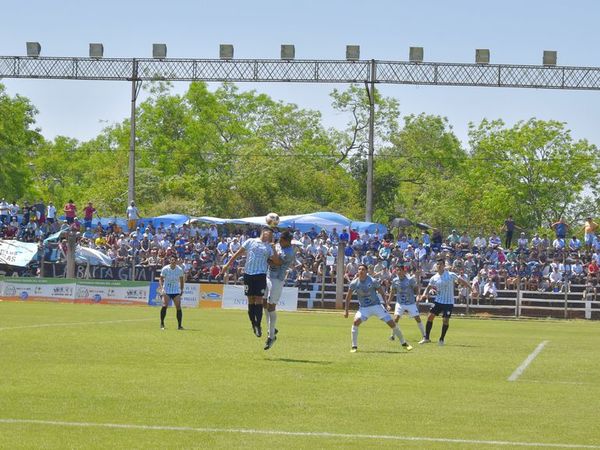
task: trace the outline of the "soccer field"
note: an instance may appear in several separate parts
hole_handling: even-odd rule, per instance
[[[158,329],[158,310],[148,307],[0,302],[0,448],[358,448],[457,448],[479,449],[532,447],[545,448],[600,448],[600,323],[583,321],[452,319],[445,346],[417,345],[418,330],[413,319],[403,318],[399,325],[415,349],[408,353],[389,340],[389,327],[373,319],[360,326],[358,353],[350,354],[350,318],[344,319],[341,313],[278,313],[279,340],[271,350],[263,351],[264,340],[253,336],[245,311],[184,309],[184,331],[177,331],[174,310],[169,308],[166,331]],[[435,321],[432,338],[438,340],[441,319]]]

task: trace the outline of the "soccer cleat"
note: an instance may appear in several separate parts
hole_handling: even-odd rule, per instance
[[[161,323],[160,325],[160,329],[164,331],[165,329],[165,325]]]
[[[395,337],[396,336],[393,335],[389,336],[389,340],[392,341],[396,340],[395,339]]]
[[[406,343],[400,344],[407,350],[405,351],[410,351],[414,348],[407,342],[404,342]]]
[[[186,329],[182,326],[178,326],[178,330],[184,330]]]
[[[260,326],[258,325],[253,325],[253,330],[256,337],[261,337],[262,335],[262,331]]]
[[[445,345],[444,340],[440,339],[438,342],[439,347],[440,346],[444,346]]]
[[[425,337],[419,341],[419,344],[424,344],[429,343],[432,341],[428,338],[425,338]]]
[[[356,353],[357,351],[357,347],[353,346],[350,351],[352,353]]]
[[[267,338],[265,345],[264,350],[269,350],[274,344],[277,338],[275,337],[271,338]]]

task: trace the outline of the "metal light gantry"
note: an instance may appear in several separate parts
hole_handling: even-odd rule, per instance
[[[372,221],[373,195],[373,169],[374,139],[373,133],[375,84],[398,84],[548,89],[589,90],[600,90],[600,68],[547,65],[520,65],[477,63],[446,63],[403,61],[361,60],[230,59],[118,58],[69,57],[34,57],[0,56],[0,78],[132,81],[131,112],[131,132],[129,162],[128,200],[132,201],[135,196],[135,121],[136,101],[141,81],[170,81],[243,82],[364,83],[367,89],[370,105],[370,127],[367,178],[366,221]]]

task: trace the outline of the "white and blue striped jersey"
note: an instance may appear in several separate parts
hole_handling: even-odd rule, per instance
[[[395,293],[396,297],[396,302],[405,305],[412,304],[416,303],[415,293],[416,281],[415,277],[409,277],[407,276],[402,279],[398,276],[393,279],[391,287]]]
[[[459,277],[456,273],[445,270],[441,276],[438,272],[432,276],[429,282],[429,286],[435,287],[437,294],[436,292],[435,302],[443,304],[454,304],[454,286],[456,281]]]
[[[284,280],[287,270],[294,261],[295,259],[295,252],[293,246],[289,246],[285,248],[283,248],[277,245],[276,249],[279,256],[282,262],[280,266],[269,265],[268,275],[270,279]]]
[[[268,258],[273,255],[273,250],[271,244],[264,242],[259,238],[254,238],[248,239],[242,245],[247,254],[246,262],[244,268],[244,272],[249,275],[266,274],[268,269]]]
[[[177,266],[173,269],[168,265],[162,268],[160,275],[164,279],[163,283],[164,293],[167,294],[182,294],[181,289],[180,278],[184,276],[184,270],[179,266]]]
[[[372,278],[368,274],[364,281],[362,281],[357,277],[350,283],[349,288],[356,293],[360,308],[361,307],[366,307],[381,304],[380,298],[377,294],[377,289],[381,288],[380,282]]]

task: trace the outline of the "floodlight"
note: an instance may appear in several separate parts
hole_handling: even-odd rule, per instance
[[[103,48],[103,44],[99,43],[90,43],[89,46],[89,56],[92,58],[102,58],[104,49]]]
[[[41,45],[37,42],[26,42],[27,56],[30,57],[39,57],[41,52]]]
[[[412,62],[423,62],[424,51],[423,47],[410,47],[409,52],[409,61]]]
[[[285,44],[281,45],[281,59],[286,60],[291,60],[295,59],[295,46],[291,44]]]
[[[557,51],[552,51],[544,50],[543,55],[543,65],[556,65],[557,63]]]
[[[346,48],[346,60],[356,61],[360,59],[360,46],[358,45],[347,45]]]
[[[490,50],[488,49],[476,49],[475,62],[478,64],[489,64],[490,60]]]
[[[220,59],[226,59],[224,60],[233,59],[234,55],[234,49],[233,45],[227,44],[220,44]]]
[[[153,58],[161,59],[165,59],[167,56],[167,48],[166,44],[155,44],[157,43],[153,44]]]

